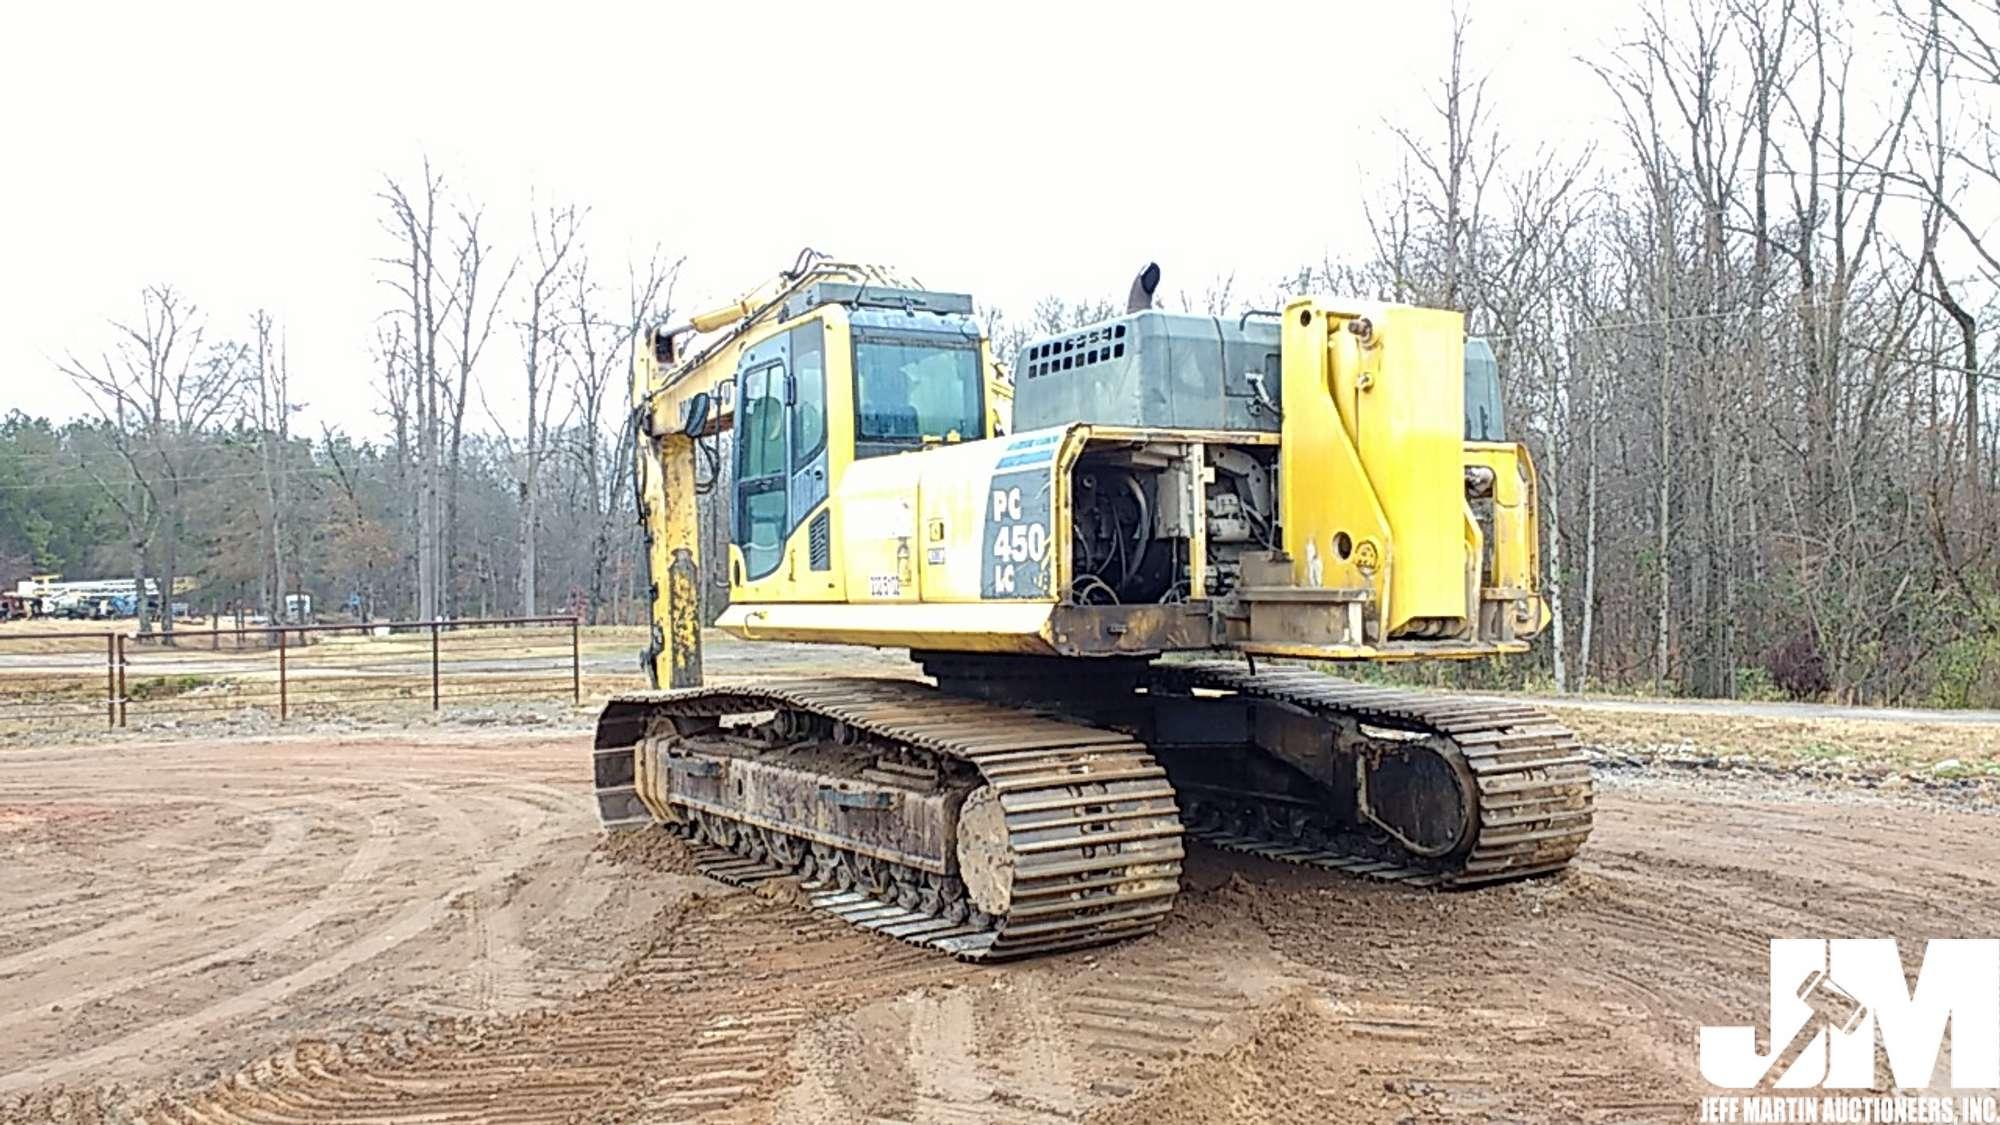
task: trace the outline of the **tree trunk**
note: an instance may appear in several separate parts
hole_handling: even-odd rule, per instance
[[[1653,687],[1656,693],[1665,689],[1669,670],[1672,578],[1670,525],[1671,521],[1672,435],[1670,344],[1662,332],[1658,405],[1659,417],[1659,460],[1656,496],[1657,546],[1656,565],[1658,569],[1656,639],[1653,666]]]
[[[531,466],[526,474],[530,477],[519,485],[521,553],[520,562],[521,616],[534,616],[537,611],[536,571],[537,567],[537,495],[539,490],[535,486],[531,455]]]
[[[1557,693],[1568,693],[1569,683],[1566,655],[1565,615],[1565,576],[1562,552],[1560,469],[1567,465],[1567,457],[1558,459],[1556,421],[1546,430],[1544,459],[1548,462],[1539,475],[1546,483],[1540,501],[1547,513],[1549,554],[1548,573],[1548,604],[1550,615],[1552,672]],[[1558,399],[1555,390],[1560,377],[1544,355],[1543,361],[1544,375],[1552,390],[1552,403]],[[1552,408],[1549,414],[1550,419],[1561,419],[1561,410]]]
[[[149,569],[145,540],[135,535],[132,544],[132,561],[138,636],[149,636],[152,631],[152,616],[150,612],[146,590],[146,576]]]
[[[276,400],[275,443],[271,462],[272,542],[272,560],[277,599],[290,618],[290,607],[287,597],[291,590],[285,576],[285,542],[287,492],[285,466],[288,438],[288,392],[281,356],[278,370],[273,374],[277,381],[274,396]]]
[[[174,641],[173,583],[176,576],[179,530],[178,526],[170,526],[169,534],[164,551],[164,564],[158,581],[161,603],[161,631],[163,644],[172,645]]]
[[[1586,477],[1584,549],[1582,602],[1578,658],[1578,690],[1589,690],[1596,592],[1598,492],[1598,473],[1596,428],[1593,420],[1587,455],[1588,461]]]
[[[1569,684],[1565,650],[1566,645],[1562,540],[1559,499],[1552,486],[1544,490],[1542,501],[1548,513],[1549,574],[1550,648],[1555,689],[1560,695],[1569,692]],[[1556,467],[1551,463],[1544,472],[1544,479],[1554,484]]]
[[[411,233],[412,361],[418,416],[418,483],[416,500],[417,610],[418,620],[431,621],[438,617],[437,584],[437,393],[434,350],[435,342],[434,322],[429,316],[428,247],[422,245],[414,228]]]
[[[1983,503],[1987,483],[1981,457],[1982,431],[1980,421],[1981,376],[1978,365],[1978,323],[1976,317],[1963,307],[1952,292],[1933,254],[1928,263],[1938,300],[1959,331],[1960,363],[1964,386],[1966,451],[1969,489],[1975,504]]]
[[[458,558],[462,436],[463,432],[463,397],[466,387],[462,378],[459,389],[460,400],[454,411],[450,433],[443,529],[442,559],[447,561],[440,566],[438,603],[447,615],[456,616],[453,594],[452,573],[449,561]]]

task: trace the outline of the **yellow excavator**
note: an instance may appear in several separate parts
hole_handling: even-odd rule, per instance
[[[1003,374],[966,294],[927,290],[880,269],[812,254],[733,304],[650,332],[634,370],[638,511],[646,533],[653,631],[643,662],[656,689],[614,697],[601,715],[593,749],[597,809],[607,829],[666,828],[689,838],[704,872],[733,883],[796,878],[811,905],[852,924],[969,960],[994,960],[1119,940],[1154,930],[1173,907],[1186,841],[1423,886],[1470,887],[1561,870],[1590,833],[1591,769],[1571,733],[1530,706],[1346,682],[1304,663],[1462,659],[1521,653],[1548,618],[1538,591],[1537,481],[1526,449],[1502,437],[1495,364],[1457,312],[1307,296],[1231,318],[1156,309],[1157,266],[1139,275],[1124,315],[1026,344]],[[802,678],[703,686],[700,591],[723,571],[730,596],[717,626],[734,638],[906,648],[923,677]],[[703,558],[697,509],[705,494],[729,513],[727,557]]]

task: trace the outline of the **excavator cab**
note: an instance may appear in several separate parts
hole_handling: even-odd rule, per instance
[[[876,538],[878,516],[862,512],[851,529],[830,501],[835,487],[857,463],[988,437],[994,432],[986,385],[990,361],[968,295],[827,282],[808,288],[785,306],[783,317],[742,347],[731,392],[736,414],[731,470],[729,584],[732,604],[843,601],[848,591],[842,560],[864,550],[847,542]]]

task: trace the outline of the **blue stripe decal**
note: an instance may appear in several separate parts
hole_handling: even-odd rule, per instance
[[[1056,432],[1029,438],[1024,438],[1013,441],[1006,447],[1009,452],[1041,448],[1047,446],[1053,446],[1063,436],[1062,432]]]
[[[1043,464],[1053,460],[1054,448],[1047,448],[1042,450],[1008,454],[995,463],[995,470],[1014,468]]]

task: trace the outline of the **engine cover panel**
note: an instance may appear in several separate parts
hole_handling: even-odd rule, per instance
[[[1279,331],[1274,321],[1255,319],[1234,319],[1148,310],[1028,344],[1016,358],[1014,420],[1017,431],[1074,423],[1192,429],[1276,432],[1281,421],[1274,407],[1280,394]]]

